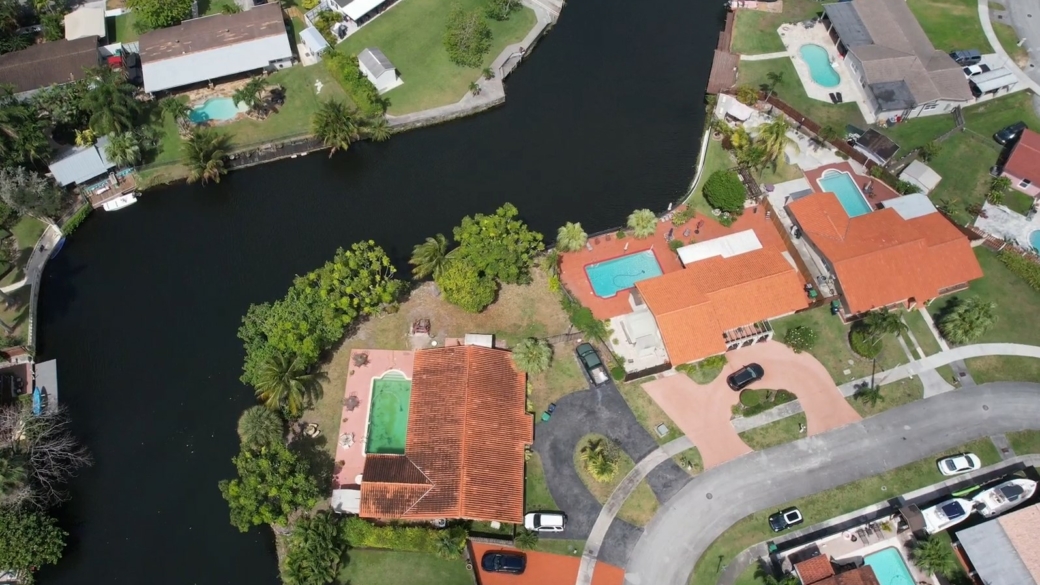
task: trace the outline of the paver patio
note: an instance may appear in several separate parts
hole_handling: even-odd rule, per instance
[[[480,567],[480,561],[485,553],[498,551],[516,552],[515,548],[490,544],[485,542],[470,541],[474,559],[474,569],[477,574],[477,582],[481,585],[573,585],[576,580],[581,559],[577,557],[534,551],[522,551],[526,557],[527,563],[524,571],[521,575],[487,572]],[[596,566],[590,585],[621,585],[624,579],[623,569],[600,561]]]
[[[751,452],[750,448],[742,442],[730,421],[732,407],[738,403],[739,393],[731,390],[726,383],[726,376],[749,363],[759,363],[765,371],[765,378],[749,387],[788,390],[797,396],[806,414],[808,435],[815,435],[861,419],[835,385],[827,371],[814,357],[807,353],[799,354],[779,342],[770,341],[727,353],[729,362],[718,377],[709,384],[700,385],[681,373],[642,384],[644,389],[699,449],[706,469]]]

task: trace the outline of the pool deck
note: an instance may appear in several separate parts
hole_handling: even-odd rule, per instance
[[[862,194],[865,184],[872,182],[872,194],[867,196],[867,200],[876,211],[878,203],[900,197],[900,195],[881,180],[871,177],[862,170],[856,168],[848,162],[842,162],[826,165],[804,172],[806,178],[810,181],[810,185],[815,189],[822,191],[818,181],[824,172],[831,169],[848,173],[852,176]]]
[[[372,380],[381,376],[389,370],[398,370],[411,380],[413,373],[414,351],[406,351],[371,349],[351,350],[350,360],[351,365],[356,354],[364,353],[368,354],[368,363],[360,367],[355,367],[350,370],[346,381],[340,429],[336,437],[336,452],[333,482],[333,488],[358,487],[357,477],[362,474],[365,462],[364,446],[371,401]],[[345,406],[346,401],[352,394],[359,398],[359,405],[352,411]],[[353,444],[349,447],[343,447],[342,437],[353,433]]]

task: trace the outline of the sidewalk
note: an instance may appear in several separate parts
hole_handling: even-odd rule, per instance
[[[978,0],[978,12],[984,33],[985,34],[995,53],[1005,60],[1003,67],[1015,74],[1021,84],[1032,91],[1037,95],[1040,95],[1040,85],[1026,74],[1011,58],[1000,43],[998,38],[995,33],[990,18],[989,4],[988,0]]]

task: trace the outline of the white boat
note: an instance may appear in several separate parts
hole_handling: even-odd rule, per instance
[[[981,492],[972,498],[976,512],[987,518],[991,518],[1019,505],[1031,498],[1036,490],[1037,482],[1029,479],[1013,479]]]
[[[921,513],[925,523],[925,530],[931,535],[945,530],[967,519],[973,511],[973,501],[961,498],[955,498],[943,502],[933,507],[922,510]]]
[[[115,211],[124,208],[137,202],[137,199],[134,193],[129,193],[113,199],[104,203],[102,207],[107,211]]]

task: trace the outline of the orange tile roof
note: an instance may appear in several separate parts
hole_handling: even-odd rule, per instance
[[[923,302],[936,298],[944,289],[982,277],[982,271],[966,237],[938,212],[906,220],[894,209],[889,208],[850,218],[833,193],[816,193],[789,203],[787,207],[807,237],[833,267],[849,310],[855,314],[913,299]]]
[[[522,551],[527,559],[525,571],[520,575],[486,572],[481,568],[480,561],[485,553],[499,551],[516,552],[514,548],[489,544],[470,540],[474,561],[474,567],[479,585],[573,585],[577,578],[581,559],[578,557],[531,551]],[[622,585],[624,578],[624,571],[620,568],[597,560],[590,585]]]
[[[838,574],[824,579],[815,583],[814,585],[880,585],[878,580],[872,568],[867,564],[856,569]]]
[[[1034,183],[1040,181],[1040,134],[1026,128],[1022,134],[1019,140],[1013,148],[1009,157],[1003,171],[1021,179],[1029,179]]]
[[[795,564],[794,567],[803,585],[811,585],[835,574],[828,555],[823,555]]]
[[[724,352],[727,348],[722,334],[727,330],[790,313],[809,306],[802,277],[780,252],[772,248],[764,248],[728,258],[714,257],[692,263],[683,270],[640,282],[636,286],[656,320],[672,364],[682,364]]]
[[[382,519],[419,520],[441,518],[462,518],[516,523],[522,521],[523,511],[525,446],[533,441],[533,419],[526,411],[526,376],[515,369],[509,352],[476,346],[458,346],[417,351],[415,355],[405,455],[369,455],[366,460],[361,487],[361,516]]]

